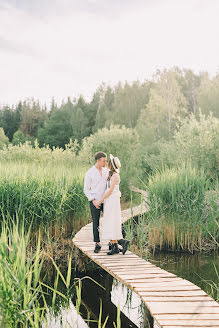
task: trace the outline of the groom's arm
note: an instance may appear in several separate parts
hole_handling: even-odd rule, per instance
[[[91,190],[92,179],[88,171],[85,176],[84,183],[84,192],[86,196],[88,199],[88,201],[91,201],[95,199],[92,197]]]

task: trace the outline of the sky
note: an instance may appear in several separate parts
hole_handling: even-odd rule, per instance
[[[190,68],[196,73],[207,70],[213,77],[219,70],[219,44],[218,40],[219,24],[218,16],[219,10],[219,0],[0,0],[0,104],[15,104],[20,100],[30,97],[38,98],[42,104],[51,102],[52,96],[59,103],[68,97],[74,98],[82,94],[89,101],[101,82],[114,86],[120,81],[124,82],[143,81],[152,77],[156,70],[178,66],[182,68]]]

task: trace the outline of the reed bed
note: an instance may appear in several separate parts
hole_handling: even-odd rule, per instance
[[[46,278],[42,270],[44,261],[46,254],[43,255],[40,245],[40,236],[38,240],[37,248],[31,253],[28,251],[30,238],[30,229],[26,232],[23,225],[17,221],[9,220],[3,222],[0,238],[0,327],[9,328],[50,327],[50,317],[58,314],[57,309],[61,304],[68,308],[74,293],[76,300],[76,311],[80,315],[82,279],[90,279],[99,285],[96,281],[89,277],[85,277],[74,281],[71,276],[72,268],[72,260],[70,255],[68,258],[68,262],[65,276],[53,259],[51,259],[56,273],[56,277],[52,286],[48,285],[45,280]],[[103,322],[102,313],[102,304],[100,304],[100,310],[98,322],[98,328],[105,328],[108,317]],[[117,328],[121,327],[120,316],[120,310],[118,306],[117,323],[113,326]],[[59,281],[61,281],[64,288],[60,288]],[[76,321],[72,328],[78,326]],[[69,323],[68,327],[72,326]]]
[[[11,222],[9,226],[5,221],[2,226],[2,229],[0,237],[0,297],[1,325],[6,328],[13,327],[40,327],[40,323],[44,318],[45,303],[43,307],[40,307],[39,298],[44,296],[39,282],[39,278],[42,266],[42,259],[40,259],[40,241],[36,251],[29,259],[26,256],[26,251],[29,240],[30,231],[25,234],[24,226],[20,227],[17,223]]]
[[[137,228],[137,242],[139,247],[146,246],[153,249],[168,250],[183,250],[192,252],[196,250],[202,250],[217,249],[219,237],[218,220],[218,185],[215,180],[214,185],[207,178],[204,171],[193,168],[189,165],[182,165],[181,167],[167,168],[157,172],[149,178],[149,182],[145,188],[148,192],[148,203],[150,210],[140,221]]]
[[[55,165],[50,163],[44,165],[33,163],[26,163],[0,162],[0,168],[1,172],[0,177],[0,195],[1,199],[0,208],[0,219],[9,216],[15,220],[16,218],[23,219],[27,228],[31,223],[33,229],[41,228],[48,229],[49,226],[62,223],[67,220],[76,220],[77,216],[86,215],[87,211],[87,200],[83,192],[83,176],[86,168],[76,165],[72,162],[72,167],[66,167],[60,164]]]

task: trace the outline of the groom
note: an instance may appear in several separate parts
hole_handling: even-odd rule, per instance
[[[87,197],[90,204],[90,208],[91,214],[93,221],[93,235],[95,246],[94,252],[97,253],[100,251],[101,247],[99,233],[99,228],[100,212],[103,211],[103,202],[99,207],[96,202],[101,199],[102,195],[106,189],[106,184],[109,170],[106,168],[107,160],[107,155],[103,152],[97,152],[95,155],[95,165],[86,172],[84,183],[84,192]]]
[[[84,192],[87,197],[90,204],[90,208],[91,214],[93,221],[93,238],[95,243],[95,247],[94,252],[98,254],[101,248],[99,233],[99,226],[100,214],[103,209],[103,203],[98,207],[98,202],[101,198],[106,189],[106,184],[108,176],[109,170],[106,166],[107,162],[107,155],[103,152],[97,152],[95,155],[95,165],[87,171],[85,175],[84,186]],[[118,240],[118,244],[122,246],[121,250],[124,255],[126,251],[130,242],[125,239]],[[123,237],[125,234],[123,230]],[[109,250],[111,247],[109,244]]]

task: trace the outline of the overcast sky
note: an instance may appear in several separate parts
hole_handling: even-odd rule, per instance
[[[196,72],[207,71],[214,76],[219,69],[219,0],[0,0],[0,104],[16,104],[18,100],[33,96],[41,101],[49,103],[53,95],[58,102],[67,96],[76,97],[83,94],[88,100],[103,81],[114,86],[119,81],[133,81],[138,79],[142,81],[152,76],[156,69],[168,68],[176,65],[182,68],[191,68]]]

